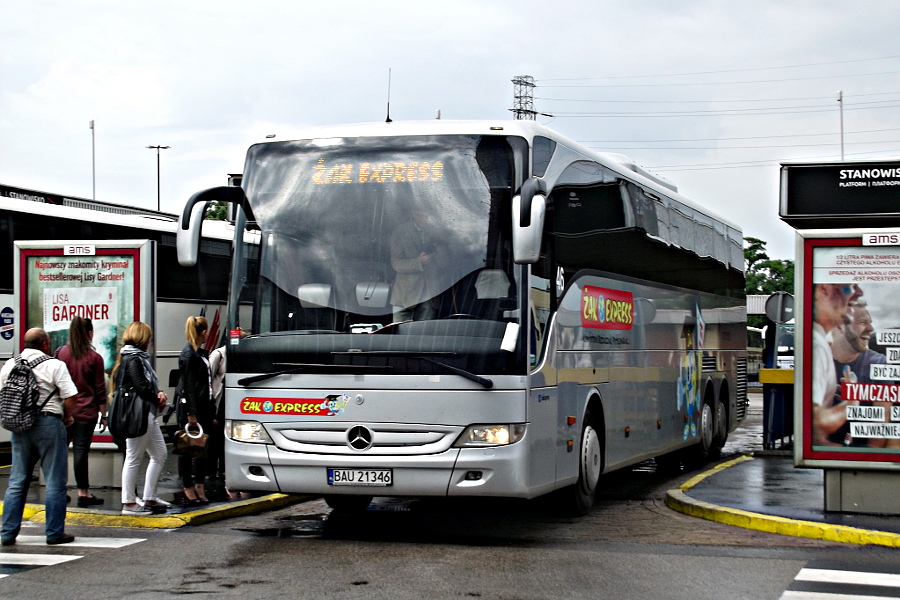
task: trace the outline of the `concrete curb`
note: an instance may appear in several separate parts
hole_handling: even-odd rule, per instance
[[[200,525],[229,518],[248,515],[276,509],[313,498],[315,496],[283,494],[271,494],[262,497],[232,502],[225,504],[177,514],[166,514],[142,517],[122,515],[110,512],[95,512],[85,509],[67,509],[66,525],[135,528],[173,529],[189,525]],[[23,519],[40,523],[45,523],[44,505],[26,504],[23,513]]]
[[[704,479],[722,470],[753,459],[751,454],[721,464],[687,481],[678,488],[667,492],[666,503],[668,507],[681,513],[729,525],[760,531],[805,538],[861,545],[876,545],[892,547],[900,547],[900,534],[808,521],[791,519],[720,506],[691,498],[686,492]]]

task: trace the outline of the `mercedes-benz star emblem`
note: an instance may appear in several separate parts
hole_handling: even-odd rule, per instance
[[[347,433],[348,446],[353,449],[359,451],[364,451],[370,448],[372,444],[372,432],[366,426],[353,426]]]

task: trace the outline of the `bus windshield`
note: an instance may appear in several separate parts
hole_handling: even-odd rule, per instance
[[[254,289],[250,336],[233,349],[236,369],[245,372],[269,372],[306,364],[346,367],[348,373],[368,366],[373,373],[440,372],[441,364],[477,372],[509,372],[522,362],[518,282],[521,278],[511,256],[510,206],[514,177],[514,150],[503,136],[453,135],[445,136],[334,138],[258,144],[248,151],[243,184],[260,237],[258,269],[244,281]],[[241,299],[248,300],[247,291],[233,290]]]

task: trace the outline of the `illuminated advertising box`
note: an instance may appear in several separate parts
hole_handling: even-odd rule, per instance
[[[17,352],[22,349],[25,331],[39,326],[49,333],[53,350],[67,343],[69,325],[75,316],[90,318],[94,331],[93,345],[104,360],[107,370],[111,368],[122,345],[122,336],[127,325],[138,320],[154,326],[153,243],[148,240],[118,240],[114,241],[39,241],[15,242],[15,303],[21,316],[21,326],[17,328],[16,344]]]
[[[877,469],[900,469],[900,300],[900,229],[799,230],[796,287],[799,308],[797,318],[802,330],[797,350],[801,373],[795,392],[795,421],[798,427],[795,443],[795,463],[800,466],[827,468]]]

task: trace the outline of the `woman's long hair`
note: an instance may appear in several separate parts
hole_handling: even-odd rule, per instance
[[[73,358],[79,359],[86,355],[92,350],[90,334],[93,330],[91,320],[80,316],[75,316],[71,321],[68,334],[68,344]]]
[[[123,335],[123,341],[124,345],[131,345],[141,350],[146,351],[152,337],[152,330],[148,325],[142,322],[135,321],[127,326]],[[118,353],[114,366],[110,374],[110,385],[111,391],[115,391],[115,385],[117,374],[122,362],[122,354]]]
[[[195,351],[199,349],[201,342],[201,336],[202,332],[208,330],[208,323],[205,317],[199,317],[189,316],[186,322],[185,331],[186,339]]]

